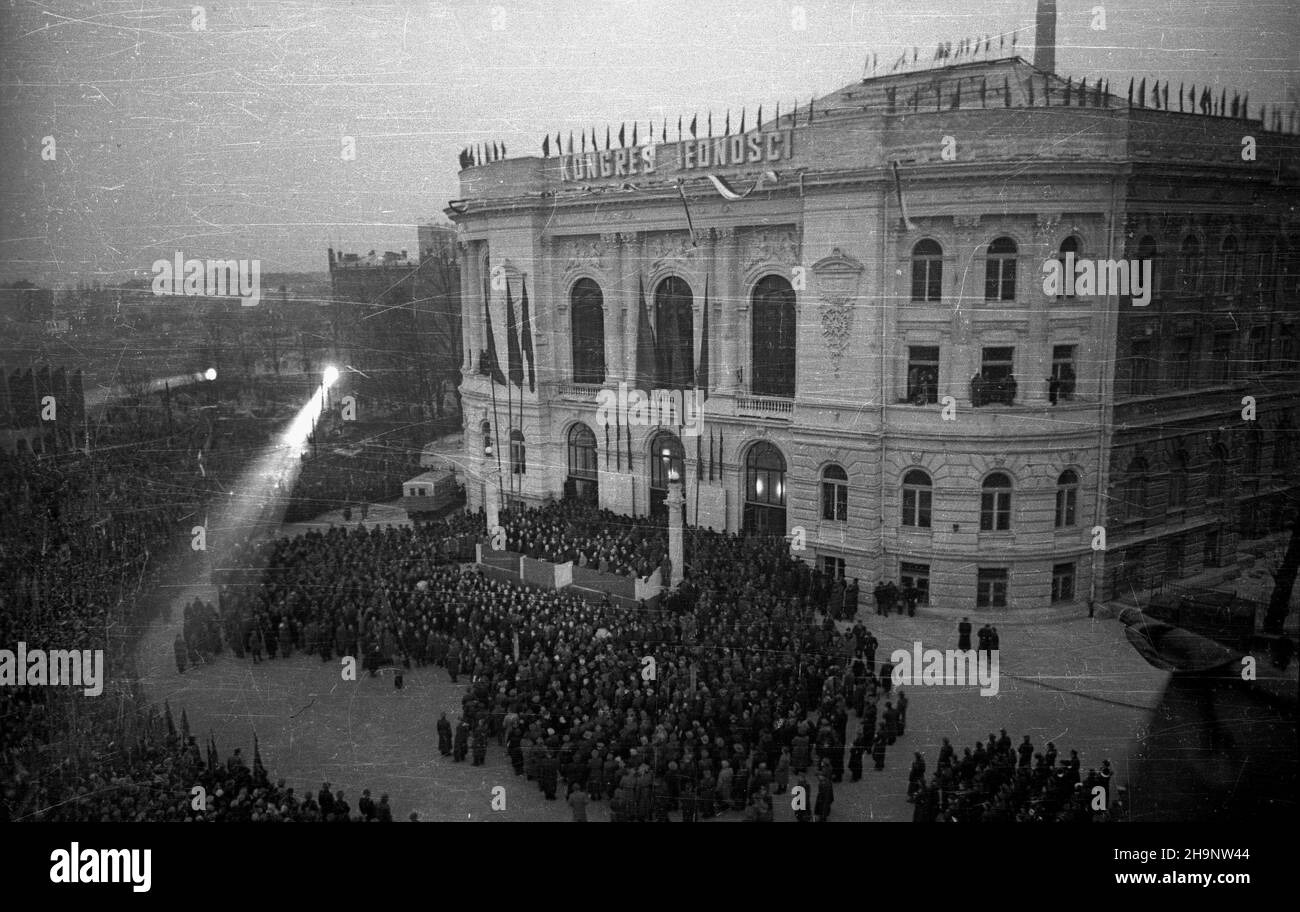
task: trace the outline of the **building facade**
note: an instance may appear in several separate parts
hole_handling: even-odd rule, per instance
[[[736,135],[667,138],[667,125],[635,148],[575,150],[475,164],[461,171],[462,195],[447,211],[457,225],[462,269],[465,462],[470,506],[482,504],[490,483],[521,503],[584,495],[621,514],[659,511],[670,469],[684,478],[688,521],[710,528],[785,533],[808,560],[865,584],[908,577],[941,606],[1027,608],[1111,598],[1152,581],[1152,554],[1184,576],[1233,555],[1239,521],[1289,491],[1297,373],[1294,341],[1300,238],[1291,214],[1297,198],[1298,137],[1266,130],[1259,120],[1155,110],[1009,57],[867,79]],[[1049,294],[1046,263],[1152,260],[1154,293],[1081,285]],[[601,408],[620,389],[707,391],[701,421]],[[1254,395],[1259,411],[1252,425],[1240,417],[1244,395]],[[1245,135],[1253,138],[1254,159],[1242,157]]]

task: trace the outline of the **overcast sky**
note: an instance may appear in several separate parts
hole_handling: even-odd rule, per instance
[[[503,0],[496,2],[405,0],[300,0],[204,4],[206,31],[193,30],[193,1],[13,2],[0,10],[0,282],[26,277],[50,285],[83,279],[116,281],[180,250],[188,257],[257,257],[264,271],[325,270],[327,245],[354,251],[416,248],[414,224],[436,217],[457,193],[457,152],[470,142],[504,141],[510,154],[537,154],[543,133],[620,124],[701,112],[801,102],[859,79],[867,53],[888,61],[915,44],[926,58],[939,41],[1019,32],[1019,53],[1032,60],[1035,0],[988,0],[958,4],[928,0],[740,0]],[[1132,75],[1249,91],[1252,108],[1295,100],[1300,84],[1300,12],[1295,0],[1240,0],[1234,5],[1173,0],[1059,0],[1057,70],[1064,75],[1106,77],[1123,94]],[[356,137],[356,161],[342,160],[342,136]],[[57,159],[42,161],[42,138],[55,136]],[[1106,31],[1091,30],[1094,7],[1105,7]]]

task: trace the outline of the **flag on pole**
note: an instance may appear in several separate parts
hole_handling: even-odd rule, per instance
[[[686,217],[693,247],[698,246],[693,226],[693,222],[687,199],[684,192],[684,184],[679,180],[677,185],[680,197],[682,201]]]
[[[657,346],[646,303],[642,277],[638,275],[638,314],[635,370],[639,389],[647,391],[654,388]],[[629,429],[629,448],[630,446],[630,427]]]
[[[506,286],[507,341],[508,375],[510,384],[522,387],[523,383],[523,372],[521,351],[519,346],[518,329],[513,301],[508,279]]]
[[[489,279],[485,276],[484,283],[485,324],[487,347],[486,357],[487,363],[487,370],[493,384],[506,385],[506,380],[500,367],[492,324],[490,300]]]
[[[701,349],[697,374],[697,384],[703,392],[703,401],[707,401],[709,392],[710,380],[710,368],[709,293],[709,277],[706,273],[703,305]]]
[[[527,363],[529,387],[530,392],[536,392],[535,375],[534,352],[529,302],[526,284],[526,276],[521,281],[522,291],[521,295],[522,321],[522,351]]]
[[[905,199],[904,197],[898,160],[893,160],[892,166],[895,182],[897,200],[900,212],[901,228],[905,231],[911,231],[916,229],[916,226],[911,222],[907,212]]]

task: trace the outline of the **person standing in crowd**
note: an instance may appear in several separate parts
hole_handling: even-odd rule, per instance
[[[588,822],[587,811],[588,795],[581,783],[576,783],[570,792],[567,801],[571,809],[573,822]]]
[[[455,734],[453,758],[453,762],[460,762],[464,760],[468,754],[471,729],[467,720],[463,716],[458,723]]]
[[[452,752],[452,731],[450,723],[446,717],[446,712],[441,713],[436,726],[437,731],[440,755],[444,757],[449,756]]]

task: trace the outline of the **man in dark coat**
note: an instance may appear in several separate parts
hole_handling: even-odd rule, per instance
[[[539,784],[547,800],[552,801],[557,800],[558,774],[558,762],[552,751],[543,749],[538,766],[538,774]]]
[[[324,782],[318,796],[318,802],[320,809],[322,820],[327,821],[331,818],[334,812],[334,799],[330,789],[330,782]]]
[[[437,731],[440,755],[445,757],[452,753],[452,739],[453,739],[451,726],[444,713],[440,713],[440,717],[437,723]]]
[[[851,775],[851,781],[855,782],[860,781],[863,771],[863,755],[867,748],[865,735],[860,727],[849,753],[849,760],[848,765]]]
[[[465,759],[467,755],[469,747],[469,738],[471,731],[470,725],[466,719],[462,718],[457,726],[455,734],[453,758],[454,762],[459,762]]]
[[[473,758],[472,765],[477,766],[484,765],[485,761],[488,735],[486,721],[480,721],[474,730],[471,740],[472,744]]]
[[[366,788],[358,802],[358,810],[365,822],[368,822],[376,816],[376,810],[375,803],[370,796],[370,791]]]
[[[881,730],[877,733],[873,747],[872,754],[876,770],[883,770],[885,766],[887,736],[882,722]]]
[[[967,618],[964,616],[958,626],[959,638],[957,649],[963,651],[971,650],[971,636],[972,626]]]

